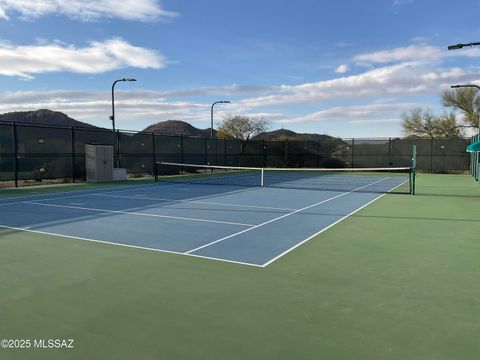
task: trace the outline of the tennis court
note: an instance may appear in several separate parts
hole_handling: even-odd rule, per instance
[[[386,193],[391,192],[408,183],[408,168],[402,169],[401,176],[392,169],[388,171],[368,169],[357,173],[331,172],[327,174],[315,172],[283,171],[256,182],[266,186],[252,186],[252,174],[245,175],[245,168],[241,168],[241,173],[220,172],[208,173],[196,166],[193,176],[166,177],[165,181],[145,185],[122,188],[106,188],[101,190],[1,200],[0,205],[1,227],[80,240],[85,240],[172,253],[255,266],[265,267],[305,242],[371,203]],[[168,164],[170,171],[173,164]]]

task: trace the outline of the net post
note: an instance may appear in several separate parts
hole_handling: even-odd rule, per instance
[[[410,177],[411,175],[411,194],[414,195],[415,195],[416,170],[417,154],[417,150],[416,145],[413,145],[412,154],[412,166],[410,172],[411,172]]]
[[[260,186],[263,187],[264,187],[264,168],[261,168],[261,181]]]

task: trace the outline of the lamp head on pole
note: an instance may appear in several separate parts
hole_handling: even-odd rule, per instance
[[[480,89],[480,86],[479,85],[471,84],[463,84],[459,85],[451,85],[451,88],[455,89],[460,88],[473,88]]]
[[[448,46],[448,50],[453,50],[462,49],[464,47],[470,47],[480,45],[480,42],[473,42],[469,43],[462,44],[464,43],[462,43]]]
[[[132,78],[125,78],[121,80],[125,81],[138,81],[136,79]]]

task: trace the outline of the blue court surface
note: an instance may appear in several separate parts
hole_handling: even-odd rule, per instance
[[[283,188],[230,186],[180,183],[162,183],[66,193],[0,200],[0,227],[59,236],[81,240],[95,241],[256,266],[265,267],[308,240],[377,199],[384,193],[401,185],[405,181],[397,178],[375,180],[361,186],[362,191],[327,191]],[[368,192],[369,186],[376,186],[376,192]],[[379,192],[379,183],[383,188]]]

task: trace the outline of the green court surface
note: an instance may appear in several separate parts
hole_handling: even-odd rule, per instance
[[[388,194],[265,268],[259,268],[37,234],[0,229],[0,339],[74,339],[74,349],[0,349],[0,359],[294,359],[402,359],[456,359],[467,360],[480,358],[480,214],[480,186],[468,175],[418,175],[417,196]],[[32,192],[86,188],[85,184],[31,189],[0,191],[2,198]]]

